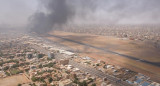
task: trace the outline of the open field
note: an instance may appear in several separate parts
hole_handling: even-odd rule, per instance
[[[74,49],[76,51],[81,55],[86,55],[92,57],[96,59],[100,59],[105,61],[108,63],[120,65],[136,71],[147,75],[151,77],[154,80],[160,82],[160,69],[159,65],[160,59],[160,55],[159,50],[155,49],[152,45],[146,45],[142,42],[138,42],[130,40],[124,40],[113,37],[100,36],[96,35],[84,34],[72,33],[59,31],[55,31],[51,33],[49,34],[51,35],[44,36],[49,39],[60,43]],[[103,51],[102,49],[106,49],[110,51],[117,52],[119,53],[117,54]],[[136,59],[132,59],[124,57],[123,55],[131,56],[135,57]],[[156,63],[156,65],[153,65],[152,63]],[[142,61],[137,61],[137,59],[139,60],[140,59]],[[151,65],[150,63],[146,63],[149,62],[151,62]],[[122,54],[122,55],[118,55],[118,54]],[[144,59],[144,63],[143,61]]]
[[[30,81],[26,76],[22,74],[23,75],[17,75],[11,76],[4,78],[0,79],[0,86],[17,86],[19,84],[25,83],[29,83]]]

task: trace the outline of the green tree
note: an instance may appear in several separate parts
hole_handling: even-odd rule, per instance
[[[43,80],[45,79],[41,77],[42,78],[37,79],[41,82],[46,82]]]
[[[19,86],[23,86],[20,84],[16,85]]]
[[[84,82],[78,82],[78,85],[81,86],[88,86],[86,82],[87,81],[82,81]]]
[[[34,83],[32,84],[30,85],[32,86],[38,86]]]
[[[94,83],[90,86],[96,86],[96,84]]]
[[[86,82],[87,81],[84,81],[82,82],[83,86],[88,86]]]
[[[96,66],[100,66],[100,64],[96,64]]]
[[[35,82],[38,80],[37,78],[33,76],[31,79],[34,83]]]
[[[2,69],[5,70],[5,71],[9,69],[9,67],[7,66]]]
[[[93,79],[91,78],[89,78],[90,82],[93,82]]]
[[[25,69],[25,72],[28,72],[29,70],[30,69]]]
[[[49,81],[50,84],[53,80],[50,76]]]
[[[6,72],[4,73],[8,76],[10,76],[10,73]]]
[[[11,67],[14,68],[19,67],[19,66],[18,62],[17,64],[15,64]]]
[[[39,66],[39,68],[42,68],[43,67],[41,63]]]
[[[44,54],[38,54],[38,58],[43,58]]]

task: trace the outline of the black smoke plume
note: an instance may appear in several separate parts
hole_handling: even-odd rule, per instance
[[[160,4],[159,6],[160,0],[113,0],[39,0],[40,2],[40,7],[36,13],[30,17],[30,22],[31,22],[29,26],[30,27],[32,32],[43,33],[45,33],[51,31],[53,28],[55,26],[62,26],[67,23],[73,22],[74,23],[79,22],[83,24],[88,23],[93,24],[93,22],[103,24],[160,24]],[[55,29],[60,29],[58,28],[54,28]]]
[[[44,33],[49,31],[53,29],[51,28],[55,25],[61,25],[68,21],[71,17],[72,17],[73,13],[71,10],[70,6],[66,4],[66,0],[41,0],[41,2],[47,11],[49,13],[42,12],[38,12],[33,15],[30,19],[31,19],[31,31],[33,31],[39,33]]]
[[[39,11],[37,12],[29,18],[30,22],[29,27],[31,32],[41,33],[45,33],[51,31],[53,28],[53,26],[62,26],[62,25],[67,23],[67,22],[72,20],[75,16],[76,13],[81,14],[78,16],[85,17],[86,13],[90,12],[95,10],[96,6],[95,2],[92,0],[40,0],[40,2],[41,6],[39,6],[45,9],[42,9],[46,11],[41,11],[41,9],[37,10]]]

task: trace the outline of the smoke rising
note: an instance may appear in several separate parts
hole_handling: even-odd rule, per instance
[[[57,25],[61,25],[65,23],[70,19],[73,14],[69,5],[66,4],[66,0],[43,0],[40,2],[44,4],[43,5],[47,11],[47,13],[43,12],[38,12],[34,14],[31,18],[31,21],[32,25],[31,30],[36,32],[38,33],[42,33],[47,32],[51,30],[53,26],[57,24]]]
[[[44,33],[48,32],[53,29],[58,29],[53,27],[55,26],[62,26],[65,24],[112,24],[160,24],[160,4],[159,6],[160,1],[158,0],[111,0],[40,0],[40,7],[38,11],[30,17],[30,25],[31,31],[33,31],[39,33]]]

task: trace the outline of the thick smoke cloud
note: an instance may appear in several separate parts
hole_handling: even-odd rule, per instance
[[[78,23],[83,24],[160,24],[160,4],[159,6],[160,0],[40,0],[40,7],[38,11],[33,15],[30,17],[31,25],[31,31],[33,31],[39,33],[44,33],[49,31],[53,29],[54,26],[62,26],[65,24],[74,24]]]
[[[32,30],[38,33],[42,33],[47,32],[51,30],[53,26],[57,24],[57,25],[61,25],[65,23],[70,19],[73,14],[71,11],[71,7],[70,9],[69,5],[66,4],[66,0],[43,0],[40,2],[44,4],[43,5],[47,11],[47,13],[43,12],[38,12],[34,14],[31,18],[32,27],[31,28]]]
[[[77,16],[79,16],[79,18],[85,18],[88,13],[93,13],[95,10],[97,6],[98,5],[94,2],[96,1],[90,0],[40,0],[40,4],[42,9],[39,9],[38,12],[37,12],[29,18],[29,19],[31,23],[29,25],[31,29],[31,31],[39,33],[43,33],[48,32],[53,29],[54,26],[62,26],[62,25],[67,23],[68,22],[72,21]]]

